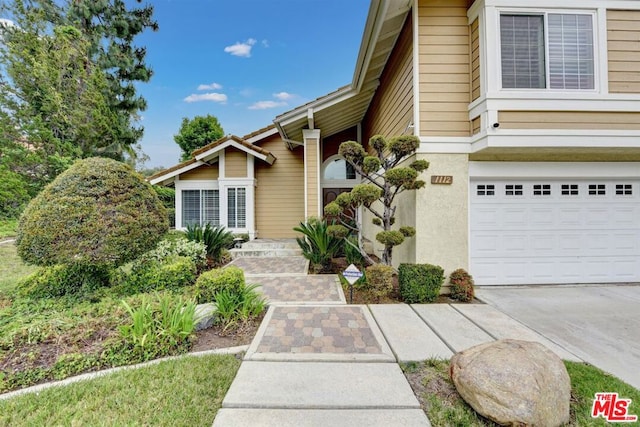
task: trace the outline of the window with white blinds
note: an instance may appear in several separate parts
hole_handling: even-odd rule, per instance
[[[227,219],[229,228],[246,228],[246,189],[241,187],[236,188],[227,188]]]
[[[594,44],[593,17],[589,14],[569,14],[542,13],[529,15],[519,14],[501,14],[500,23],[502,88],[542,89],[546,88],[576,90],[595,88],[594,58]]]
[[[219,194],[219,190],[182,190],[182,227],[197,224],[202,225],[209,223],[213,226],[219,225],[220,221]]]

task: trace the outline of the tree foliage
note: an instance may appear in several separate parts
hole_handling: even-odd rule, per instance
[[[180,147],[182,151],[181,156],[181,162],[190,158],[193,151],[219,139],[224,136],[224,131],[217,118],[211,114],[205,116],[197,116],[192,119],[183,118],[178,134],[174,135],[174,140]]]
[[[339,154],[349,162],[366,183],[357,185],[348,193],[343,193],[325,207],[325,214],[339,219],[341,225],[333,227],[330,231],[335,236],[344,236],[349,231],[358,232],[360,227],[356,221],[356,207],[363,206],[373,214],[373,224],[383,229],[376,236],[376,240],[384,246],[382,260],[384,264],[391,265],[393,248],[403,243],[406,238],[415,235],[415,228],[406,225],[400,226],[398,230],[393,230],[397,206],[394,202],[397,196],[405,191],[423,188],[426,182],[418,179],[420,173],[427,169],[429,165],[426,160],[417,160],[406,166],[399,166],[404,160],[418,149],[419,141],[417,137],[409,135],[395,137],[388,140],[380,135],[375,135],[369,141],[369,145],[373,151],[373,155],[369,155],[360,143],[348,140],[340,145]],[[380,202],[380,206],[375,203]]]
[[[17,240],[18,253],[27,263],[46,266],[60,264],[113,267],[128,262],[155,246],[168,229],[166,211],[150,185],[127,165],[110,159],[102,158],[90,158],[78,161],[66,171],[61,174],[28,204],[19,222]]]
[[[0,3],[0,16],[10,19],[13,24],[0,27],[0,162],[29,182],[29,191],[32,196],[78,158],[99,156],[134,162],[138,155],[136,142],[142,137],[142,128],[137,126],[138,114],[146,108],[146,102],[137,94],[136,83],[148,81],[152,72],[144,63],[146,52],[144,48],[134,46],[133,39],[147,28],[157,29],[157,24],[152,19],[153,7],[130,8],[121,0],[10,0]]]

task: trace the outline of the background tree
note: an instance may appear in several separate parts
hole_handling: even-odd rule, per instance
[[[42,17],[42,11],[24,9],[17,25],[3,31],[3,42],[0,46],[0,64],[4,72],[0,74],[0,147],[2,151],[0,163],[29,182],[30,193],[34,195],[77,158],[101,155],[117,140],[118,135],[114,133],[118,119],[109,106],[109,102],[105,96],[107,81],[103,71],[87,60],[88,42],[76,27],[61,26],[49,31]]]
[[[41,266],[62,265],[77,266],[88,275],[98,274],[106,278],[104,272],[134,259],[155,246],[168,229],[167,213],[157,195],[148,183],[128,165],[107,158],[88,158],[77,162],[61,174],[30,202],[24,211],[19,224],[16,242],[18,253],[25,262]]]
[[[137,143],[143,135],[143,128],[138,125],[139,114],[146,109],[146,102],[137,92],[136,83],[149,81],[153,71],[145,64],[146,48],[133,45],[135,37],[148,29],[157,30],[159,25],[152,19],[153,7],[147,5],[143,7],[128,7],[129,2],[122,0],[67,0],[63,2],[55,0],[9,0],[0,4],[0,13],[15,22],[20,31],[33,34],[34,24],[39,25],[37,35],[48,34],[49,29],[64,26],[72,26],[78,29],[87,44],[84,54],[84,66],[94,67],[104,72],[105,82],[101,90],[109,111],[116,119],[112,125],[112,133],[116,137],[104,142],[99,155],[120,160],[127,158],[135,160],[139,147]],[[142,0],[135,0],[137,4]]]
[[[368,155],[360,143],[352,141],[345,142],[340,145],[339,154],[354,167],[356,171],[367,183],[356,185],[351,192],[340,194],[335,201],[325,206],[325,214],[337,218],[340,223],[331,227],[329,232],[336,236],[346,237],[350,232],[360,232],[355,216],[356,208],[361,205],[368,209],[374,217],[372,222],[383,230],[376,235],[376,240],[384,245],[382,262],[387,265],[391,265],[393,248],[401,244],[408,237],[415,235],[415,228],[408,226],[401,226],[396,230],[392,229],[395,222],[396,205],[393,203],[398,195],[409,190],[416,190],[424,187],[425,182],[417,179],[420,172],[428,169],[429,163],[424,160],[417,160],[406,166],[397,166],[410,155],[414,154],[419,145],[419,139],[415,136],[400,136],[392,138],[388,141],[382,135],[374,135],[368,143],[375,155]],[[373,205],[378,201],[381,205]]]
[[[181,162],[190,158],[193,151],[219,139],[224,136],[224,132],[216,117],[211,115],[205,116],[197,116],[190,120],[187,118],[183,118],[178,134],[174,135],[174,140],[180,147],[182,151],[181,158]]]

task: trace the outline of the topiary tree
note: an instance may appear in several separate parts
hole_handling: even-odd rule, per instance
[[[114,160],[103,158],[91,158],[78,161],[60,175],[29,203],[21,216],[17,233],[17,243],[18,253],[25,262],[43,266],[63,264],[83,267],[88,274],[104,276],[105,271],[132,260],[155,246],[168,229],[167,213],[151,186],[129,166]]]
[[[397,196],[405,191],[423,188],[426,182],[417,179],[420,172],[428,169],[429,163],[424,160],[416,160],[406,167],[397,166],[415,152],[419,145],[418,137],[410,135],[394,137],[387,141],[382,135],[375,135],[369,140],[369,145],[374,155],[368,154],[360,143],[352,141],[345,142],[340,145],[339,154],[352,165],[358,174],[364,179],[365,183],[357,185],[348,193],[342,193],[324,208],[325,215],[337,218],[339,223],[330,227],[329,232],[335,236],[345,237],[352,232],[359,232],[359,227],[355,217],[356,207],[363,206],[373,214],[373,223],[383,230],[376,235],[376,240],[384,245],[382,260],[384,264],[391,265],[393,247],[400,245],[408,237],[415,235],[415,228],[403,225],[394,231],[396,206],[393,202]],[[381,204],[381,208],[373,206],[378,200]]]

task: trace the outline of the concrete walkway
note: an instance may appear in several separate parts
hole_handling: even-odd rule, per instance
[[[477,344],[503,338],[526,339],[541,342],[564,359],[579,361],[577,356],[489,305],[449,304],[410,305],[402,304],[378,305],[346,305],[341,287],[335,276],[306,275],[301,269],[305,263],[300,257],[270,258],[238,258],[233,264],[244,269],[248,283],[258,283],[271,304],[214,421],[214,427],[239,426],[330,426],[430,426],[429,422],[397,362],[421,361],[432,357],[449,358],[456,352]]]

